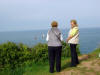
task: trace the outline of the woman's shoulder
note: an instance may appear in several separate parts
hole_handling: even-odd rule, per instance
[[[78,27],[74,27],[73,29],[78,29]]]
[[[51,29],[49,29],[47,33],[50,33]]]
[[[61,31],[58,27],[58,31],[61,35],[63,33]]]
[[[71,30],[79,30],[79,28],[77,27],[75,27]]]
[[[56,29],[60,32],[62,31],[58,28]]]
[[[58,28],[52,28],[48,30],[48,34],[49,33],[53,31],[57,33],[61,33],[61,30]]]
[[[47,33],[50,34],[48,33],[52,32],[52,28],[50,28]]]

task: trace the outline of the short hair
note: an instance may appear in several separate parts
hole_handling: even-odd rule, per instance
[[[71,22],[72,22],[76,25],[74,26],[78,26],[77,21],[75,20],[71,20]]]
[[[54,21],[51,23],[52,28],[53,27],[58,27],[58,22]]]

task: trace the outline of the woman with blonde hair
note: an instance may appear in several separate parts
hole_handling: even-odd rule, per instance
[[[61,57],[62,45],[61,41],[63,40],[61,33],[61,31],[56,27],[58,27],[58,23],[55,21],[54,20],[51,24],[52,28],[48,31],[46,41],[47,39],[48,45],[48,51],[49,61],[50,69],[50,73],[53,73],[54,71],[54,67],[56,61],[56,71],[59,72],[60,72],[61,68]]]
[[[70,45],[71,53],[71,67],[74,67],[78,65],[76,64],[79,64],[78,58],[76,50],[76,47],[79,42],[79,31],[78,27],[77,22],[76,20],[71,20],[70,24],[71,22],[71,28],[69,32],[68,38],[67,39],[67,43],[71,44]]]

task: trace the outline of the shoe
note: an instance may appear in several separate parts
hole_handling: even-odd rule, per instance
[[[50,73],[54,73],[54,71],[49,71]]]
[[[62,71],[58,71],[56,72],[60,72]]]
[[[70,65],[70,67],[76,67],[78,65]]]
[[[78,61],[77,65],[80,64]]]

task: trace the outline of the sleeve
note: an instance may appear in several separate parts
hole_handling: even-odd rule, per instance
[[[46,41],[50,40],[49,39],[49,36],[47,32],[47,34]]]
[[[63,36],[60,30],[59,29],[60,35],[60,40],[63,41]]]
[[[63,37],[61,33],[60,37],[61,41],[63,41]]]
[[[77,34],[78,30],[78,28],[74,28],[74,30],[73,28],[70,34],[70,36],[75,36]]]

